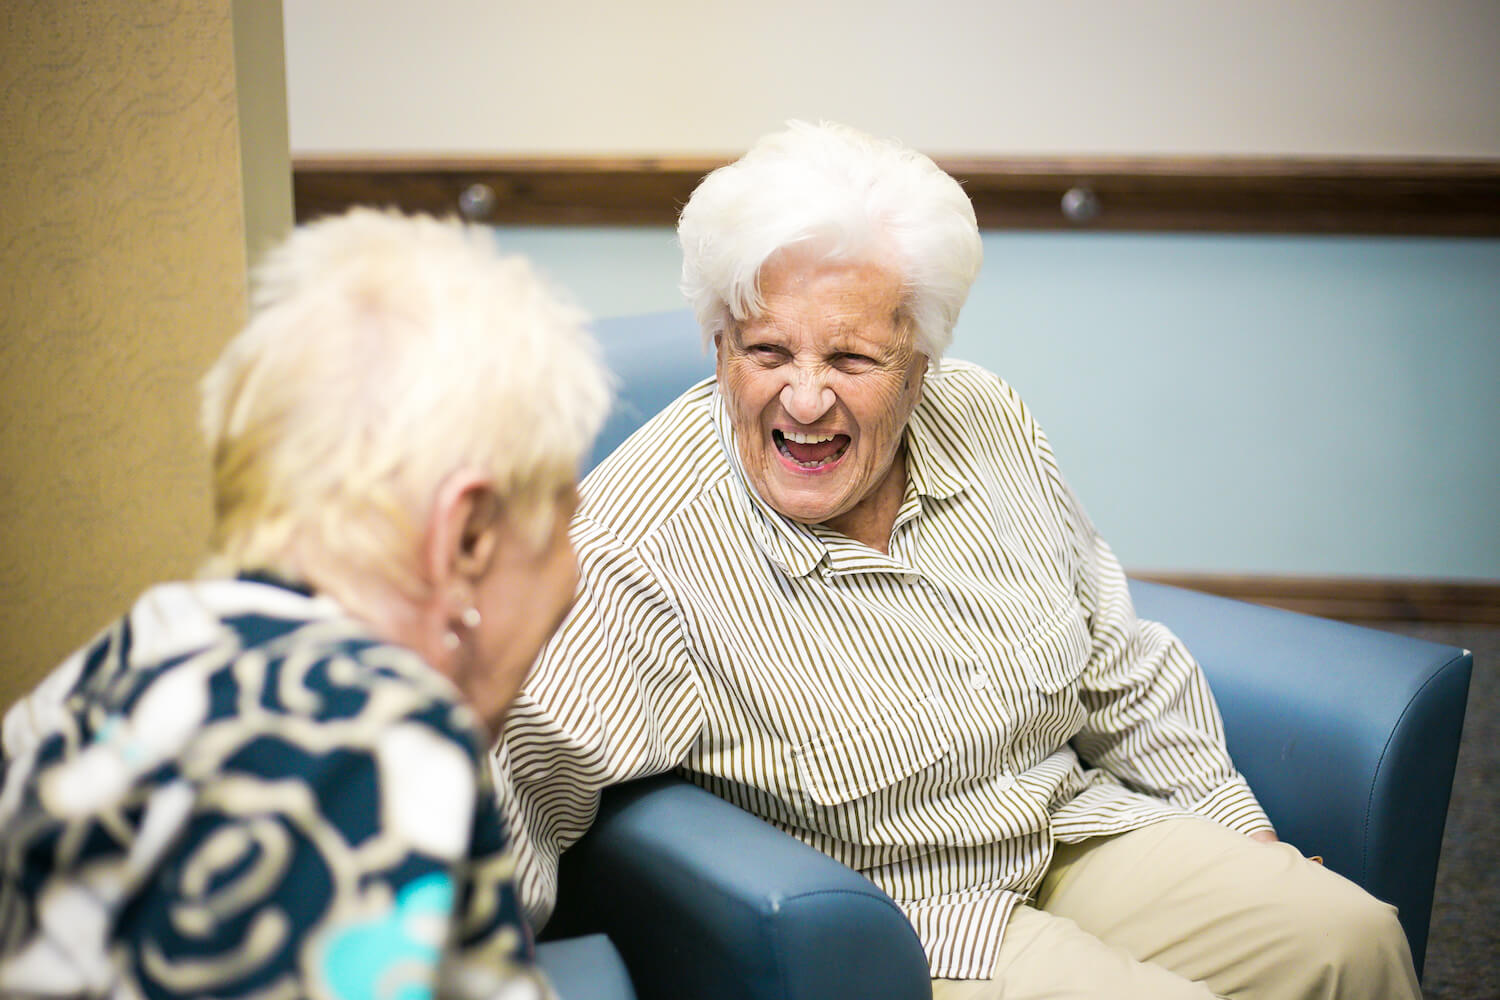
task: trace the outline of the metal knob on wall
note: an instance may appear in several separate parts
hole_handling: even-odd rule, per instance
[[[1086,186],[1075,186],[1069,188],[1061,197],[1061,211],[1065,218],[1072,222],[1081,224],[1091,222],[1099,215],[1102,206],[1099,199],[1093,190]]]
[[[494,212],[497,202],[496,194],[490,185],[483,183],[474,183],[463,189],[458,198],[458,208],[461,215],[470,222],[479,222],[487,220]]]

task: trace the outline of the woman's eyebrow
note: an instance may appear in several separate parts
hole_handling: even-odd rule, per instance
[[[838,326],[828,337],[827,346],[831,351],[841,353],[856,353],[874,356],[879,356],[889,353],[896,346],[894,340],[888,338],[882,341],[865,334],[861,326],[851,324]]]

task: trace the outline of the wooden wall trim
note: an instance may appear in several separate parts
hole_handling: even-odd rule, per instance
[[[948,157],[937,161],[966,186],[983,228],[1471,236],[1500,237],[1500,160],[1213,157],[1092,157],[1014,158]],[[597,157],[303,156],[294,161],[294,191],[298,221],[361,204],[387,205],[442,215],[457,213],[497,224],[574,225],[670,225],[700,178],[728,157]]]
[[[1500,625],[1500,581],[1449,581],[1408,579],[1330,578],[1266,575],[1242,575],[1133,572],[1132,577],[1305,613],[1354,622],[1404,622]]]

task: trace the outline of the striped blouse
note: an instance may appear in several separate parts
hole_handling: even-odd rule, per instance
[[[996,376],[950,360],[928,381],[906,431],[907,485],[886,556],[825,527],[796,524],[770,509],[746,482],[723,403],[712,380],[699,383],[644,426],[586,479],[573,533],[583,580],[580,602],[547,649],[512,712],[495,757],[497,780],[516,842],[522,899],[539,923],[553,904],[557,855],[587,829],[606,784],[672,769],[865,874],[897,901],[918,932],[935,978],[981,978],[992,971],[1007,915],[1041,882],[1057,843],[1129,830],[1170,815],[1193,811],[1248,834],[1271,826],[1226,752],[1218,710],[1196,661],[1165,627],[1136,619],[1122,571],[1059,473],[1046,438],[1015,393]]]

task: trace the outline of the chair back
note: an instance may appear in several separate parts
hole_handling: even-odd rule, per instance
[[[603,318],[595,322],[594,331],[602,347],[606,364],[618,377],[616,400],[582,472],[586,473],[643,424],[694,383],[713,373],[715,361],[698,346],[702,336],[690,310],[679,310],[631,316]]]

